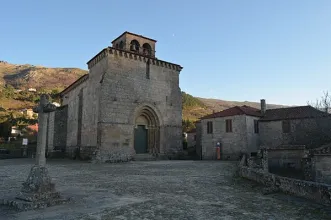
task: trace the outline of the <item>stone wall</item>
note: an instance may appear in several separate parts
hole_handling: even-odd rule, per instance
[[[51,113],[55,114],[54,115],[54,121],[56,122],[54,128],[54,138],[53,142],[54,150],[59,151],[63,150],[66,148],[67,130],[68,107],[67,105],[65,106],[58,107],[56,111]]]
[[[261,147],[275,148],[283,144],[284,144],[283,139],[282,126],[282,122],[280,121],[271,121],[266,122],[260,121],[259,123],[260,141]]]
[[[276,147],[282,145],[304,145],[308,148],[315,148],[320,146],[326,143],[331,142],[331,117],[325,117],[321,118],[315,118],[301,119],[291,120],[291,133],[282,133],[282,121],[262,121],[259,123],[260,127],[260,140],[262,146],[272,147]]]
[[[88,159],[92,158],[95,153],[97,149],[98,141],[98,125],[100,113],[100,105],[99,101],[101,86],[103,79],[108,67],[107,58],[99,61],[96,65],[89,69],[89,78],[83,91],[82,97],[83,101],[82,116],[81,139],[79,149],[79,154],[82,159]],[[112,109],[107,109],[107,111],[112,111]]]
[[[246,122],[247,140],[247,153],[249,154],[253,152],[253,153],[257,153],[260,147],[259,133],[255,133],[254,125],[254,121],[259,119],[258,117],[246,116]]]
[[[56,111],[48,113],[47,116],[48,118],[47,123],[48,121],[47,128],[47,151],[48,157],[53,157],[64,156],[64,152],[66,148],[67,132],[67,124],[68,110],[67,106],[61,106],[56,109]],[[61,154],[58,153],[61,152]]]
[[[258,134],[254,134],[254,121],[255,117],[252,117],[244,115],[235,115],[237,116],[224,117],[208,119],[201,120],[201,139],[202,151],[203,159],[216,159],[216,151],[215,147],[217,142],[221,142],[221,159],[231,159],[238,160],[242,154],[249,154],[252,152],[257,152],[258,148]],[[232,119],[232,132],[226,132],[226,119]],[[212,120],[213,124],[213,133],[209,134],[207,132],[207,122]]]
[[[331,185],[331,154],[315,154],[312,159],[313,166],[314,176],[316,182],[326,183]]]
[[[331,190],[330,185],[308,181],[301,180],[283,177],[263,171],[262,169],[258,169],[250,168],[246,166],[240,166],[239,171],[240,176],[244,178],[258,182],[267,186],[281,190],[283,192],[292,194],[301,197],[305,198],[310,199],[316,202],[329,205],[331,204]]]
[[[196,125],[196,153],[199,159],[203,158],[202,157],[202,148],[201,139],[202,131],[201,122],[197,122]]]
[[[296,170],[301,171],[302,169],[302,159],[304,156],[305,151],[304,147],[282,147],[284,148],[271,149],[267,149],[268,153],[268,163],[269,171],[271,172],[284,169],[287,170]]]
[[[136,118],[139,116],[137,111],[144,106],[148,106],[157,115],[159,124],[160,136],[159,142],[160,154],[173,154],[182,150],[181,118],[182,112],[181,91],[179,87],[179,73],[180,69],[171,64],[161,63],[158,61],[150,60],[149,71],[149,77],[146,76],[147,64],[148,60],[144,57],[111,49],[103,59],[107,61],[107,69],[103,74],[100,90],[99,108],[99,125],[100,135],[98,135],[100,145],[96,157],[103,161],[119,160],[124,161],[131,159],[135,155],[134,146],[134,136],[133,132]]]
[[[62,105],[68,105],[67,129],[66,146],[66,150],[69,155],[71,155],[77,147],[78,127],[78,122],[79,102],[79,94],[86,86],[86,81],[85,81],[72,90],[65,94],[63,100]]]

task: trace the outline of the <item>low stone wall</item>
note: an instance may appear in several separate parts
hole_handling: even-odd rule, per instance
[[[286,169],[291,168],[295,170],[302,170],[301,159],[303,158],[305,149],[303,148],[305,147],[281,147],[283,148],[270,149],[266,149],[268,152],[268,165],[270,170],[275,169],[275,170],[280,169]]]
[[[0,152],[0,159],[6,159],[23,158],[30,158],[35,157],[36,151],[36,147],[34,146],[32,147],[27,147],[26,150],[26,154],[24,154],[24,149],[22,148],[18,148],[12,149],[5,151]]]
[[[324,184],[315,182],[301,180],[283,177],[263,171],[263,169],[258,169],[250,168],[246,166],[240,166],[239,173],[241,177],[255,181],[270,187],[275,187],[282,191],[282,192],[289,193],[294,195],[312,200],[316,202],[324,204],[331,205],[331,185]]]
[[[313,157],[313,164],[314,170],[313,168],[314,174],[314,178],[316,182],[322,182],[327,184],[331,184],[331,154],[315,154]]]

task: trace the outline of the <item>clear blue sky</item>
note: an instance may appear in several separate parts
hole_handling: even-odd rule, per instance
[[[124,31],[134,32],[157,40],[156,52],[159,59],[181,64],[184,68],[180,76],[180,86],[182,90],[195,96],[243,101],[258,101],[263,97],[270,103],[296,105],[305,104],[309,100],[314,100],[322,95],[324,91],[331,89],[331,0],[280,0],[276,1],[258,0],[191,0],[143,1],[116,0],[92,1],[79,0],[35,1],[11,0],[2,2],[0,6],[0,59],[19,64],[26,63],[51,67],[79,67],[87,70],[86,62]]]

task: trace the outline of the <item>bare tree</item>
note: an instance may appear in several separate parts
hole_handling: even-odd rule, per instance
[[[331,107],[331,96],[327,90],[320,99],[316,99],[316,102],[312,102],[308,101],[307,104],[311,106],[317,108],[315,109],[323,110],[328,113],[328,112]]]

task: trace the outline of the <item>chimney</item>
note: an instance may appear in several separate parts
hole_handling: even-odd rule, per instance
[[[266,111],[266,103],[265,99],[261,99],[260,101],[261,105],[261,111],[262,115],[264,115]]]

